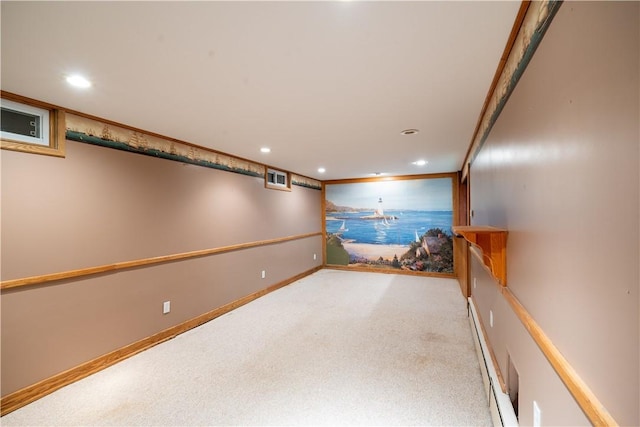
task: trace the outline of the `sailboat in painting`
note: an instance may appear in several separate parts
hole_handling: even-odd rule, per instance
[[[337,232],[337,234],[341,234],[345,232],[349,231],[346,227],[345,221],[343,221],[341,226],[339,228]]]

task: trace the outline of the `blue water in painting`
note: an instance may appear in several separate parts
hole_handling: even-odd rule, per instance
[[[387,223],[379,219],[371,220],[365,220],[360,217],[374,214],[371,212],[340,212],[327,214],[326,229],[327,233],[336,233],[344,221],[346,230],[340,235],[344,239],[348,239],[358,243],[365,243],[387,245],[395,244],[402,245],[408,245],[415,240],[416,231],[420,237],[431,228],[440,228],[451,236],[452,216],[452,211],[403,211],[385,210],[385,216],[396,216],[396,220],[387,219]]]

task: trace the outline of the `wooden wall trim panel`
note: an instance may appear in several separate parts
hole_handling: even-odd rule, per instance
[[[316,232],[264,240],[207,249],[141,259],[137,260],[127,261],[73,270],[30,277],[7,280],[0,282],[0,290],[29,286],[72,278],[92,275],[144,266],[219,254],[229,252],[257,247],[270,245],[317,236],[322,236],[323,232]]]
[[[3,416],[47,395],[63,387],[104,369],[145,350],[216,318],[256,299],[316,272],[323,268],[319,266],[302,273],[217,308],[180,324],[167,329],[156,334],[111,352],[10,394],[0,399],[0,416]]]
[[[617,426],[618,424],[604,406],[597,398],[585,382],[581,378],[527,311],[509,289],[505,287],[502,290],[502,294],[551,365],[590,421],[595,426]]]

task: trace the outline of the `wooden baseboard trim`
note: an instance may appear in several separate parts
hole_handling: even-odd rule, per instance
[[[185,322],[167,329],[156,334],[106,354],[63,372],[0,398],[0,416],[3,416],[47,395],[63,387],[104,369],[132,356],[218,317],[252,301],[302,278],[314,273],[323,267],[319,266],[292,277],[203,314]]]

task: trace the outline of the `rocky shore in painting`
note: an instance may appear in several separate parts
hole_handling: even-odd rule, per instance
[[[359,243],[343,239],[337,234],[327,234],[327,264],[355,266],[363,266],[375,268],[396,269],[411,271],[453,273],[453,242],[451,236],[438,227],[429,230],[417,239],[406,245],[384,245]]]

